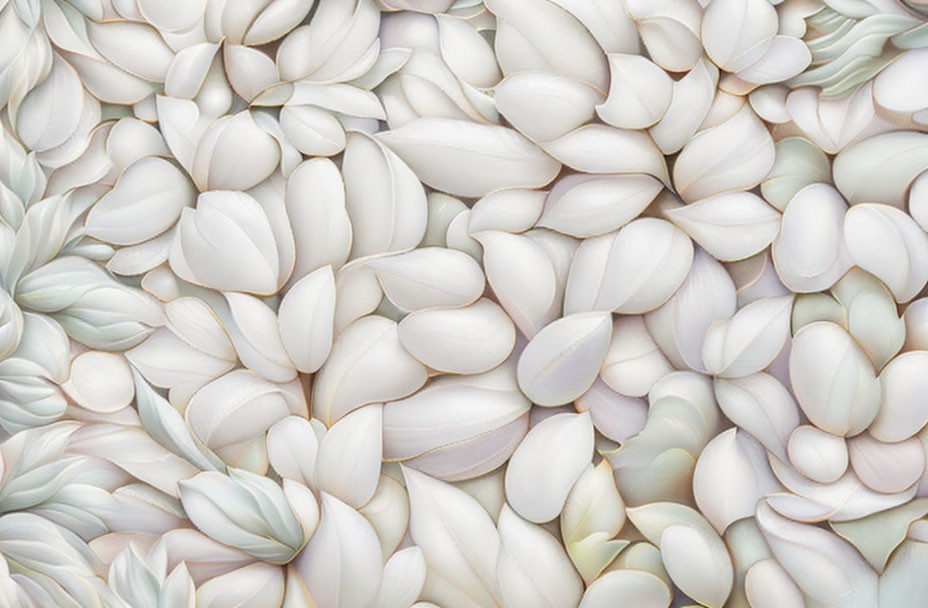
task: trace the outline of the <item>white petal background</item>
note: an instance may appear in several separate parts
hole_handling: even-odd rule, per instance
[[[924,608],[928,602],[928,6],[925,0],[0,0],[0,608]]]

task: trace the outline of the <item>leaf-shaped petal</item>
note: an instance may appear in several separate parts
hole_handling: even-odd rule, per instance
[[[673,92],[673,82],[663,70],[646,58],[635,54],[612,53],[608,55],[611,76],[609,92],[605,102],[597,107],[597,114],[604,121],[613,126],[621,128],[639,129],[651,126],[662,118],[670,105]]]
[[[602,96],[593,87],[563,75],[542,71],[511,73],[495,87],[494,101],[499,112],[516,128],[535,142],[546,142],[564,135],[594,118],[594,106],[602,100]]]
[[[702,348],[703,361],[710,372],[719,377],[743,377],[760,371],[767,367],[781,351],[789,336],[790,329],[789,324],[793,299],[791,295],[771,298],[761,298],[745,306],[730,319],[717,320],[707,329]]]
[[[374,258],[365,263],[376,272],[386,296],[401,310],[411,311],[442,306],[457,307],[465,306],[477,300],[484,291],[485,281],[482,270],[472,257],[457,250],[440,247],[425,247],[397,255]]]
[[[373,495],[379,479],[382,454],[382,404],[372,404],[354,411],[341,418],[327,431],[319,445],[315,475],[316,488],[328,493],[357,509],[367,502]]]
[[[642,174],[597,176],[571,175],[558,180],[548,196],[538,226],[549,228],[569,235],[584,238],[617,230],[640,214],[664,187],[656,178]]]
[[[278,310],[278,321],[280,334],[284,348],[298,370],[305,373],[314,373],[323,365],[332,347],[334,327],[335,301],[335,281],[331,266],[327,265],[310,273],[295,283],[282,298]]]

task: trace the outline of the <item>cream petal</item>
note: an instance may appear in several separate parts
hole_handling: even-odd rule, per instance
[[[273,608],[280,605],[284,596],[284,583],[283,572],[280,567],[262,563],[255,563],[226,574],[211,579],[198,586],[195,605],[207,608],[219,608],[230,605],[245,603],[256,608]]]
[[[655,218],[640,218],[631,222],[616,232],[586,240],[580,247],[572,262],[566,288],[564,309],[567,314],[592,310],[608,310],[628,314],[648,312],[664,304],[684,283],[693,263],[693,246],[689,238],[680,230],[668,222]],[[592,286],[599,286],[594,292]]]
[[[760,184],[773,165],[775,157],[773,141],[765,126],[746,104],[741,110],[722,123],[702,131],[692,138],[683,148],[674,165],[673,180],[677,193],[687,202],[699,200],[725,191],[750,189]]]
[[[664,186],[657,179],[643,174],[604,176],[571,175],[558,180],[545,201],[544,210],[537,225],[577,237],[590,237],[617,230],[638,216],[654,199]]]
[[[281,159],[281,149],[273,137],[257,125],[250,111],[246,110],[233,115],[222,117],[209,127],[198,144],[194,153],[191,175],[200,190],[243,190],[256,185],[271,175]]]
[[[597,174],[611,174],[642,173],[651,175],[666,184],[670,184],[666,161],[652,139],[642,131],[616,128],[596,123],[580,127],[558,138],[545,143],[544,148],[548,154],[567,166],[581,172]]]
[[[410,502],[410,534],[412,541],[422,549],[429,568],[425,587],[421,599],[439,601],[443,607],[483,606],[490,608],[499,604],[496,580],[496,572],[500,542],[500,538],[491,518],[479,503],[459,489],[408,468],[403,469]]]
[[[372,527],[359,513],[336,498],[324,492],[321,496],[322,516],[318,527],[306,546],[293,562],[293,566],[299,574],[311,595],[320,606],[329,606],[335,608],[363,608],[370,605],[377,595],[383,571],[379,541]]]
[[[896,443],[885,443],[875,440],[869,434],[865,433],[848,440],[848,451],[850,464],[861,481],[873,490],[885,493],[895,493],[904,491],[920,479],[925,470],[925,452],[918,438],[912,438]]]
[[[479,199],[473,206],[471,210],[469,225],[469,233],[476,234],[480,232],[496,230],[517,233],[521,233],[533,227],[541,214],[548,192],[525,189],[504,189],[495,191]]]
[[[578,412],[589,411],[595,428],[606,437],[620,443],[624,442],[642,430],[646,423],[648,412],[647,402],[642,398],[627,396],[614,391],[605,384],[601,379],[597,379],[591,387],[574,402]]]
[[[510,459],[505,478],[507,500],[512,508],[524,518],[536,523],[542,523],[554,519],[562,510],[570,489],[588,464],[593,448],[593,427],[589,414],[557,414],[533,426]]]
[[[705,335],[702,350],[702,355],[705,366],[714,375],[727,378],[742,377],[761,371],[769,365],[783,348],[789,338],[791,309],[793,297],[789,295],[772,298],[761,298],[743,307],[730,319],[716,320],[708,329]]]
[[[783,568],[774,559],[765,559],[755,562],[747,571],[744,582],[746,598],[752,608],[769,608],[786,607],[805,608],[805,602],[799,589]]]
[[[829,288],[853,265],[845,243],[844,229],[846,205],[840,194],[830,185],[815,183],[803,188],[793,196],[783,214],[780,231],[773,243],[771,252],[778,276],[785,286],[796,292],[814,292]]]
[[[174,53],[155,29],[145,24],[128,21],[114,21],[99,22],[87,21],[87,37],[96,50],[112,64],[136,76],[155,82],[163,82],[174,57]]]
[[[333,344],[334,321],[336,298],[335,280],[331,266],[327,265],[308,274],[294,284],[281,300],[278,310],[278,325],[282,344],[293,363],[298,370],[305,373],[313,373],[319,370],[327,358]]]
[[[662,0],[657,2],[646,0],[623,0],[626,11],[638,27],[638,32],[652,60],[666,70],[673,72],[686,72],[698,63],[704,52],[699,39],[700,22],[702,17],[702,8],[696,0],[687,0],[680,2]]]
[[[502,307],[512,319],[516,326],[529,339],[552,320],[547,314],[554,301],[557,287],[557,280],[553,263],[542,248],[528,237],[491,230],[474,236],[484,249],[483,262],[487,280]]]
[[[346,134],[340,122],[331,112],[309,105],[296,105],[288,104],[280,110],[280,126],[287,139],[303,154],[309,156],[331,156],[339,154],[346,148]]]
[[[380,541],[383,559],[385,564],[397,548],[406,534],[409,521],[409,503],[406,491],[400,482],[389,476],[382,473],[373,497],[358,511],[369,521]]]
[[[611,53],[608,57],[611,75],[609,92],[605,102],[597,107],[597,114],[606,123],[619,128],[640,129],[652,126],[662,118],[670,105],[673,93],[673,82],[663,70],[649,60],[639,55],[633,54]]]
[[[822,150],[804,138],[798,137],[787,137],[776,142],[774,165],[759,187],[766,201],[782,212],[798,191],[813,183],[829,183],[831,179],[831,167],[829,159]]]
[[[379,480],[382,454],[382,404],[373,404],[353,411],[338,420],[325,434],[320,443],[315,468],[315,482],[318,490],[332,495],[354,508],[362,507],[373,496]]]
[[[614,322],[611,342],[601,372],[601,377],[604,383],[620,394],[639,397],[647,395],[654,383],[673,369],[661,352],[646,328],[643,318],[639,315],[618,316]]]
[[[719,407],[730,420],[753,436],[768,450],[782,461],[787,461],[787,444],[791,434],[800,422],[799,410],[793,396],[776,378],[762,372],[747,377],[734,379],[716,379],[713,384]]]
[[[603,100],[603,96],[592,87],[569,77],[550,72],[539,71],[535,72],[517,72],[509,75],[495,86],[494,101],[498,110],[513,126],[535,142],[547,142],[563,136],[593,119],[595,114],[595,105]]]
[[[874,275],[887,285],[898,302],[905,302],[915,297],[928,282],[928,264],[924,260],[928,259],[928,236],[905,212],[887,205],[870,203],[855,205],[847,211],[844,226],[844,237],[849,255],[856,265]]]
[[[402,254],[371,259],[366,264],[375,271],[386,296],[400,309],[410,311],[436,307],[461,307],[473,303],[482,295],[485,285],[485,279],[480,267],[470,256],[456,250],[438,247],[416,249]]]
[[[318,450],[318,441],[312,425],[303,417],[291,415],[284,418],[275,423],[268,429],[266,446],[269,463],[281,478],[294,480],[310,487],[315,487],[315,468]]]
[[[296,370],[284,347],[278,327],[278,322],[273,310],[257,297],[242,293],[228,292],[223,294],[228,305],[228,317],[223,309],[217,311],[231,337],[239,358],[249,369],[274,382],[288,382],[297,377]]]
[[[349,412],[365,404],[401,398],[415,391],[426,382],[427,370],[403,348],[398,339],[396,323],[383,317],[369,316],[357,320],[347,327],[337,338],[328,359],[316,376],[312,391],[313,414],[329,426]]]
[[[730,261],[743,259],[762,251],[773,241],[780,229],[780,214],[757,196],[748,192],[731,192],[713,196],[667,212],[667,217],[685,231],[701,246],[714,257],[722,261]]]
[[[928,56],[925,49],[911,49],[903,53],[876,76],[873,81],[873,98],[878,105],[890,111],[907,113],[916,112],[928,106],[928,89],[922,81],[911,76],[921,72]],[[905,94],[899,94],[904,90]]]
[[[553,608],[570,608],[576,606],[583,592],[583,583],[572,566],[563,548],[557,540],[542,528],[521,518],[508,505],[504,505],[499,520],[500,553],[497,565],[497,576],[500,598],[505,606],[526,607],[547,606]]]
[[[420,310],[405,317],[398,325],[398,336],[401,344],[415,357],[432,369],[446,372],[467,374],[484,372],[500,364],[509,356],[515,343],[516,333],[513,323],[501,308],[490,300],[483,298],[470,305],[462,308]]]
[[[738,71],[738,77],[751,83],[760,84],[766,84],[783,82],[803,72],[810,65],[812,58],[811,53],[803,40],[791,36],[777,35],[772,38],[766,51],[759,60],[747,67]]]
[[[540,405],[555,406],[570,402],[584,393],[594,381],[604,360],[611,337],[612,319],[610,314],[593,312],[567,316],[547,326],[534,336],[520,355],[518,366],[518,379],[520,388],[532,401]]]
[[[846,472],[848,464],[848,451],[846,441],[842,438],[825,432],[811,425],[803,425],[796,428],[790,436],[787,447],[790,462],[795,469],[813,481],[826,484],[835,482]]]
[[[441,118],[420,118],[400,128],[379,133],[376,138],[391,149],[410,166],[424,183],[453,195],[470,196],[482,196],[493,190],[510,187],[534,187],[543,186],[552,180],[560,169],[560,164],[514,130],[494,125],[483,125],[466,121]],[[459,168],[463,166],[471,167],[465,175]]]
[[[717,436],[707,444],[698,458],[693,479],[694,495],[697,505],[719,534],[723,534],[728,526],[739,519],[753,516],[757,501],[764,496],[781,488],[770,470],[764,448],[748,434],[737,429],[730,429]]]
[[[842,327],[830,322],[815,322],[800,329],[794,336],[789,361],[789,370],[792,387],[800,406],[811,422],[826,432],[841,436],[858,434],[868,426],[878,413],[880,398],[880,384],[866,355],[853,339]]]
[[[920,350],[902,354],[890,361],[879,375],[882,388],[882,400],[878,414],[869,429],[869,433],[878,440],[885,442],[901,441],[918,433],[928,421],[928,405],[923,397],[928,389],[928,379],[920,372],[928,362],[928,352]]]
[[[854,548],[835,535],[814,526],[792,522],[776,514],[765,502],[760,502],[757,512],[757,522],[778,562],[803,592],[817,602],[851,608],[870,608],[877,604],[878,583],[876,575],[866,562]]]
[[[659,578],[651,573],[636,569],[624,569],[605,573],[587,588],[580,603],[580,608],[608,608],[613,606],[625,604],[642,608],[669,608],[672,598],[672,593],[669,587]]]
[[[376,274],[365,262],[363,258],[341,267],[336,275],[335,335],[337,336],[350,324],[361,317],[374,312],[380,304],[384,295]]]

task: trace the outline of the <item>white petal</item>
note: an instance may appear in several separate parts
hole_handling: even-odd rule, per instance
[[[642,398],[627,396],[614,391],[605,384],[601,379],[597,379],[591,387],[574,402],[578,411],[590,411],[594,426],[600,433],[616,442],[624,442],[641,431],[646,423],[648,412],[647,402]]]
[[[673,369],[661,352],[646,328],[643,319],[640,315],[618,317],[614,320],[612,339],[601,372],[602,380],[612,389],[624,395],[637,396],[647,395],[654,383]]]
[[[288,179],[286,193],[286,208],[293,230],[296,247],[296,260],[292,275],[293,279],[301,278],[310,272],[326,265],[331,265],[334,271],[341,267],[348,258],[352,242],[352,229],[345,206],[345,190],[341,174],[333,163],[326,159],[318,158],[304,162],[293,171]]]
[[[246,604],[258,608],[273,608],[279,606],[284,597],[284,585],[283,572],[280,567],[258,562],[211,579],[200,585],[197,591],[196,605],[206,608],[221,608],[225,606]]]
[[[468,374],[487,371],[503,362],[509,355],[515,343],[516,335],[513,323],[501,308],[491,300],[482,299],[463,308],[421,310],[405,317],[398,325],[398,334],[401,344],[415,357],[430,368],[444,372]]]
[[[573,568],[560,543],[542,528],[526,521],[517,515],[508,505],[504,505],[499,518],[500,552],[497,569],[501,601],[507,606],[531,608],[539,606],[554,608],[573,608],[579,601],[583,591],[582,581]]]
[[[274,424],[268,429],[266,445],[268,459],[271,465],[280,477],[297,481],[310,487],[315,487],[315,467],[318,449],[318,441],[311,423],[301,416],[287,416]]]
[[[673,179],[676,190],[683,199],[688,202],[699,200],[729,190],[749,189],[759,184],[771,169],[775,156],[773,141],[764,125],[746,104],[741,110],[724,122],[699,133],[684,146],[674,165]]]
[[[647,312],[664,304],[684,282],[693,262],[693,246],[689,238],[680,230],[668,222],[655,218],[640,218],[629,223],[618,231],[586,240],[579,248],[572,262],[566,288],[564,309],[567,314],[590,310],[611,310],[627,314]]]
[[[465,306],[477,300],[484,291],[485,280],[479,265],[468,255],[453,249],[434,247],[417,249],[402,254],[371,259],[367,264],[376,272],[386,296],[402,310],[412,311],[441,306],[456,307]]]
[[[250,369],[270,380],[277,382],[288,382],[296,378],[296,371],[284,347],[274,311],[259,298],[244,293],[228,292],[223,294],[229,307],[229,317],[223,311],[219,311],[238,354],[240,360]]]
[[[737,72],[754,63],[763,55],[777,31],[778,23],[777,13],[770,4],[764,0],[751,0],[741,3],[736,0],[723,0],[710,4],[704,14],[701,26],[701,36],[708,55],[717,65],[730,72]]]
[[[802,594],[796,585],[783,568],[774,559],[763,559],[754,563],[747,571],[744,582],[746,599],[753,608],[775,608],[789,606],[804,608],[805,604]]]
[[[703,360],[708,370],[718,377],[742,377],[761,371],[771,363],[781,350],[789,337],[792,295],[773,298],[761,298],[745,306],[730,319],[717,320],[707,329],[702,348]]]
[[[279,77],[273,60],[266,54],[256,49],[236,44],[224,44],[223,49],[223,62],[230,86],[244,99],[250,101],[265,89],[278,81]]]
[[[309,105],[297,105],[287,104],[280,110],[280,126],[289,141],[303,154],[309,156],[332,156],[338,154],[344,150],[346,143],[346,135],[342,126],[333,114],[325,110]]]
[[[397,552],[385,563],[381,586],[371,608],[409,608],[419,596],[424,585],[427,572],[427,565],[422,551],[419,547],[413,546]]]
[[[545,201],[545,207],[537,225],[578,237],[589,237],[617,230],[640,214],[664,187],[658,180],[648,175],[626,175],[604,176],[571,175],[558,180]]]
[[[555,298],[557,283],[554,266],[544,250],[528,237],[495,231],[475,235],[485,251],[483,260],[487,281],[504,309],[525,337],[531,338],[551,320],[548,313]]]
[[[281,157],[280,146],[267,132],[257,125],[249,110],[222,117],[209,127],[198,144],[193,159],[191,174],[200,190],[243,190],[256,185],[271,175],[276,168]]]
[[[305,373],[313,373],[319,370],[327,358],[332,346],[334,327],[335,301],[335,281],[331,266],[328,265],[310,273],[294,284],[281,300],[278,310],[278,323],[283,346],[298,370]]]
[[[383,317],[372,316],[359,319],[347,327],[338,337],[326,362],[316,376],[312,392],[313,414],[329,426],[352,410],[365,404],[401,398],[415,391],[424,384],[427,376],[426,368],[405,351],[398,340],[396,323]]]
[[[871,608],[877,604],[877,576],[856,550],[850,545],[835,535],[814,526],[792,522],[776,514],[765,502],[760,502],[757,512],[757,522],[777,560],[801,590],[817,602],[851,608]]]
[[[921,371],[928,362],[928,354],[922,350],[903,354],[890,361],[879,375],[882,388],[882,401],[878,414],[869,429],[870,434],[880,441],[893,442],[904,440],[916,434],[928,421],[928,402],[923,398],[928,388],[925,384],[928,379]]]
[[[496,230],[517,233],[524,232],[534,226],[540,215],[546,199],[547,193],[543,191],[524,189],[506,189],[495,191],[480,199],[472,206],[469,224],[469,233],[474,234],[485,231]]]
[[[322,517],[316,531],[304,549],[293,561],[293,565],[304,581],[309,592],[319,605],[335,608],[366,608],[377,595],[383,571],[379,541],[369,523],[359,513],[336,498],[322,492]]]
[[[814,481],[821,483],[832,483],[838,480],[846,471],[848,464],[848,451],[846,441],[842,438],[825,432],[813,426],[803,425],[796,428],[790,436],[787,447],[790,463],[801,473]]]
[[[536,72],[518,72],[509,75],[495,87],[494,101],[500,113],[517,129],[535,142],[545,142],[555,139],[568,133],[594,118],[594,106],[602,101],[603,96],[590,86],[566,76],[540,71]]]
[[[887,205],[869,203],[856,205],[847,211],[844,226],[844,237],[849,255],[856,265],[876,276],[891,290],[897,301],[904,302],[916,297],[928,280],[928,236],[906,213]]]
[[[363,507],[359,511],[369,522],[380,540],[382,557],[386,563],[406,534],[409,521],[409,503],[407,493],[403,485],[392,477],[382,474],[376,490],[371,500]]]
[[[519,358],[518,369],[519,387],[532,401],[540,405],[555,406],[573,401],[589,388],[597,376],[606,354],[611,337],[612,319],[610,313],[594,313],[577,314],[562,318],[546,327],[533,337]]]
[[[901,608],[915,608],[928,590],[928,585],[923,575],[924,569],[928,563],[928,544],[912,540],[906,540],[895,553],[887,569],[880,578],[879,585],[879,601],[881,606],[897,606]]]
[[[811,422],[826,432],[841,436],[857,434],[867,427],[874,419],[878,411],[880,399],[880,384],[866,355],[853,339],[842,327],[830,322],[816,322],[805,326],[797,332],[793,339],[789,362],[791,384],[800,406]]]
[[[707,57],[700,57],[696,65],[681,78],[673,83],[672,100],[662,119],[655,125],[649,129],[649,134],[664,154],[672,154],[677,152],[690,140],[702,123],[710,109],[714,98],[719,77],[719,70]]]
[[[665,529],[661,535],[660,545],[662,561],[671,579],[686,595],[707,606],[722,606],[730,594],[733,582],[733,569],[730,558],[721,539],[717,536],[708,534],[701,528],[684,525],[671,525]]]
[[[61,145],[73,134],[78,127],[83,107],[83,92],[80,78],[73,68],[56,53],[47,77],[26,95],[15,121],[17,135],[30,150],[45,150]]]
[[[593,445],[593,427],[589,414],[556,414],[533,427],[510,459],[505,478],[506,494],[509,503],[518,514],[532,522],[541,523],[554,519],[561,512],[570,489],[589,463]]]
[[[380,132],[376,137],[403,159],[424,183],[453,195],[470,196],[482,196],[493,190],[509,187],[536,187],[545,185],[553,179],[560,169],[560,164],[514,130],[494,125],[483,125],[466,121],[441,118],[421,118],[394,130]],[[461,171],[462,166],[470,167],[466,173]]]
[[[382,405],[374,404],[356,410],[339,419],[326,433],[319,446],[315,475],[316,487],[321,491],[329,493],[354,508],[358,508],[367,502],[373,495],[379,479],[382,453]]]
[[[202,17],[206,4],[206,0],[196,0],[192,1],[182,0],[138,0],[138,7],[142,15],[159,30],[171,32],[187,29],[192,26]]]
[[[422,186],[409,166],[377,140],[359,132],[351,132],[348,137],[346,150],[342,165],[345,182],[347,208],[353,234],[352,257],[356,258],[373,253],[408,249],[418,244],[424,233],[427,220],[427,202]]]
[[[121,410],[132,402],[135,392],[130,368],[124,357],[119,354],[97,351],[88,351],[76,357],[71,364],[71,375],[69,381],[62,386],[70,397],[83,407],[95,412],[110,413]]]
[[[673,593],[661,579],[648,572],[636,569],[623,569],[609,572],[600,577],[588,587],[579,606],[583,608],[608,608],[618,605],[627,605],[642,608],[669,608]]]
[[[803,40],[790,36],[777,35],[772,38],[766,51],[760,59],[748,67],[738,71],[738,77],[751,83],[764,84],[783,82],[799,74],[808,67],[812,59],[811,53]]]
[[[461,490],[406,467],[404,471],[410,504],[410,535],[414,543],[421,547],[429,567],[426,586],[421,598],[436,601],[450,608],[461,606],[482,606],[490,608],[499,604],[496,587],[496,571],[500,540],[492,520],[480,504]]]
[[[928,91],[925,87],[925,83],[913,75],[921,72],[924,68],[927,55],[925,49],[914,49],[906,51],[891,63],[873,79],[873,97],[875,102],[882,107],[890,111],[907,113],[916,112],[928,106]]]
[[[757,501],[768,493],[779,491],[780,487],[770,470],[764,450],[760,444],[744,431],[730,429],[713,438],[701,452],[694,471],[693,484],[695,500],[701,511],[719,533],[723,534],[728,526],[739,519],[753,516]]]
[[[670,183],[665,159],[653,141],[646,133],[636,130],[620,129],[600,124],[590,124],[578,128],[565,135],[545,143],[544,147],[546,152],[568,167],[587,173],[643,173],[651,175],[665,183]]]
[[[684,72],[690,70],[700,59],[703,53],[702,46],[699,39],[699,27],[702,16],[702,8],[696,0],[674,1],[624,0],[626,11],[638,27],[638,31],[652,60],[667,71]]]
[[[787,460],[787,443],[791,434],[800,422],[799,410],[790,392],[775,378],[765,373],[759,373],[747,377],[727,380],[719,379],[714,381],[715,394],[721,411],[734,423],[750,433],[768,450],[784,462]]]
[[[662,118],[670,105],[673,92],[673,82],[663,70],[649,60],[639,55],[631,54],[612,53],[608,55],[611,75],[609,93],[605,102],[597,107],[597,114],[606,123],[619,128],[639,129],[651,126]]]
[[[497,0],[493,0],[486,6],[497,18],[497,37],[495,44],[497,58],[504,74],[527,71],[549,72],[571,77],[604,91],[609,78],[605,55],[588,30],[572,15],[556,4],[545,0],[535,0],[519,7]],[[559,40],[559,45],[551,45],[550,40]]]
[[[780,214],[757,196],[748,192],[731,192],[713,196],[667,212],[667,217],[685,231],[708,252],[718,259],[724,261],[740,260],[763,250],[775,239],[780,227]]]
[[[798,191],[813,183],[829,183],[831,179],[831,167],[829,159],[821,149],[802,137],[788,137],[775,143],[775,160],[773,166],[760,187],[765,200],[781,211],[785,210],[787,205]]]
[[[875,440],[867,432],[848,440],[848,453],[851,466],[862,482],[872,489],[885,493],[896,493],[904,491],[920,479],[925,470],[925,451],[917,437],[894,443],[885,443]]]
[[[138,77],[157,82],[163,82],[174,57],[174,53],[155,29],[145,24],[128,21],[114,21],[99,22],[87,21],[87,37],[96,50],[114,65]]]
[[[904,208],[905,204],[905,195],[911,182],[923,171],[928,163],[928,134],[911,131],[894,131],[873,136],[850,145],[839,152],[833,164],[834,184],[850,204],[874,201]]]
[[[843,230],[846,205],[840,194],[830,185],[815,183],[803,188],[793,196],[783,214],[780,232],[772,244],[772,253],[778,276],[785,286],[794,291],[803,292],[821,291],[833,285],[853,264],[847,252]]]

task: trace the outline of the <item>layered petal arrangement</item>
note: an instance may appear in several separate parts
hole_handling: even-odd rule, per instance
[[[0,0],[0,608],[925,608],[928,596],[928,0]]]

